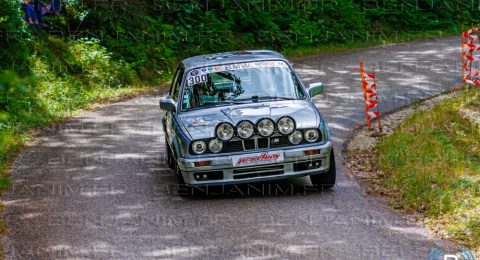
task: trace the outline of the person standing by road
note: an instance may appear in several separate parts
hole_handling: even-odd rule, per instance
[[[32,2],[32,0],[23,0],[22,7],[25,13],[25,17],[24,18],[28,25],[31,26],[35,26],[39,24],[38,17],[34,7],[34,5]]]
[[[33,0],[33,2],[34,10],[35,10],[39,25],[45,26],[43,19],[44,15],[43,8],[45,5],[43,0]]]
[[[58,16],[59,15],[60,15],[61,8],[61,4],[60,0],[52,0],[51,5],[51,10],[54,14]]]

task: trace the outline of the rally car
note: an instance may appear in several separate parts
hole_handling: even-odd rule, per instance
[[[167,162],[176,174],[178,184],[195,187],[268,181],[309,175],[313,185],[329,189],[335,184],[336,172],[334,156],[329,129],[321,114],[312,102],[311,98],[323,92],[323,83],[311,84],[306,88],[288,61],[279,52],[259,50],[211,54],[193,57],[182,60],[176,72],[168,95],[160,100],[160,106],[165,112],[162,122],[165,135]]]

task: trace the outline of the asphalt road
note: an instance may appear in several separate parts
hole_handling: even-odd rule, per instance
[[[182,198],[173,193],[174,175],[164,164],[164,141],[160,121],[162,115],[158,105],[159,95],[148,95],[117,103],[82,115],[48,129],[40,144],[25,149],[14,163],[12,188],[3,198],[6,205],[5,215],[9,229],[5,242],[7,259],[76,259],[85,258],[108,259],[148,259],[153,258],[234,259],[238,258],[267,259],[305,258],[316,259],[425,259],[433,246],[453,254],[461,249],[448,242],[433,238],[428,231],[404,219],[378,200],[363,194],[360,185],[348,177],[341,153],[342,146],[354,127],[365,122],[359,73],[354,71],[360,58],[366,59],[367,67],[376,67],[381,109],[386,112],[448,90],[459,77],[460,38],[446,38],[425,42],[417,42],[294,60],[294,66],[306,83],[321,81],[325,83],[325,94],[315,97],[315,101],[330,125],[337,153],[338,183],[330,192],[313,191],[307,177],[267,185],[233,187],[227,194],[205,198]]]

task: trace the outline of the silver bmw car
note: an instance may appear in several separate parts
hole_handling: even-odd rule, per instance
[[[269,181],[294,177],[309,176],[313,185],[324,188],[330,188],[335,184],[336,174],[334,155],[328,127],[321,114],[310,99],[324,91],[322,83],[311,84],[306,88],[285,57],[274,51],[255,50],[251,51],[230,52],[198,56],[185,59],[180,64],[176,72],[168,95],[160,100],[160,106],[165,112],[162,122],[165,135],[166,149],[168,165],[175,172],[178,184],[191,187],[199,187]]]

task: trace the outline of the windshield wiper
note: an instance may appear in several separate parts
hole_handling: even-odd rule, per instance
[[[251,101],[256,102],[260,100],[296,100],[296,98],[287,97],[273,96],[253,96],[250,98],[233,99],[235,100],[233,101],[240,102],[244,102]]]
[[[262,100],[266,99],[269,100],[267,99],[282,100],[295,100],[295,98],[288,97],[274,96],[252,96],[251,100],[252,99],[254,101]]]
[[[202,106],[210,106],[214,105],[212,106],[218,105],[231,104],[235,102],[230,100],[226,100],[224,101],[209,101],[202,104]]]
[[[272,96],[253,96],[249,98],[238,98],[230,100],[231,104],[245,104],[251,102],[257,102],[260,100],[264,101],[265,100],[297,100],[297,98],[288,97]]]

